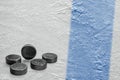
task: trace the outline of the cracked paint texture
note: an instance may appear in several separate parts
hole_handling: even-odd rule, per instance
[[[66,70],[67,55],[68,47],[69,35],[70,23],[71,1],[69,0],[0,0],[0,60],[0,80],[65,80]],[[41,56],[43,53],[50,52],[56,53],[58,56],[58,62],[54,64],[48,64],[48,66],[46,70],[42,71],[35,71],[30,68],[30,66],[29,61],[25,61],[22,57],[24,63],[28,65],[28,72],[26,75],[22,76],[15,76],[10,74],[9,70],[9,66],[5,64],[5,57],[9,54],[19,54],[20,56],[21,48],[26,44],[31,44],[36,47],[37,51],[36,59],[37,58],[41,58]]]
[[[109,79],[109,75],[110,57],[111,50],[112,36],[114,12],[114,0],[73,0],[72,9],[71,28],[70,38],[69,51],[68,61],[67,74],[66,80],[107,80]]]

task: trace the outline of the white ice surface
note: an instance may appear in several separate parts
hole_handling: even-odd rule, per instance
[[[69,0],[0,0],[0,80],[65,80],[66,71],[68,48],[69,35],[70,25],[71,4],[71,1]],[[37,50],[37,53],[36,58],[41,58],[41,56],[43,53],[50,52],[56,53],[58,56],[58,62],[54,64],[48,64],[48,68],[46,70],[42,71],[35,71],[31,69],[28,61],[25,61],[22,57],[24,63],[28,65],[28,72],[26,75],[22,76],[17,76],[11,75],[9,71],[9,67],[5,62],[5,57],[10,54],[17,54],[21,55],[21,48],[26,44],[31,44],[35,46]]]
[[[114,27],[113,36],[113,42],[112,49],[111,60],[111,64],[110,67],[111,65],[110,70],[110,80],[120,80],[120,0],[116,0],[115,13],[114,25],[113,29]]]

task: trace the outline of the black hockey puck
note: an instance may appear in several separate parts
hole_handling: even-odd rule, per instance
[[[11,74],[16,75],[23,75],[27,73],[27,65],[22,63],[16,63],[10,66],[10,70]]]
[[[35,59],[30,62],[31,66],[32,69],[37,70],[43,70],[47,68],[47,62],[45,60],[41,59]]]
[[[24,58],[28,60],[33,59],[36,55],[36,51],[35,47],[31,46],[33,45],[28,44],[26,45],[22,48],[21,53]]]
[[[15,54],[11,54],[7,56],[6,57],[6,63],[10,65],[11,65],[18,62],[19,63],[21,63],[21,56]]]
[[[48,64],[49,63],[53,63],[57,62],[57,55],[53,53],[46,53],[42,55],[42,59],[46,60]]]

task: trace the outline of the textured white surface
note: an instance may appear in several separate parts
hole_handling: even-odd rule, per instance
[[[116,0],[115,15],[114,24],[113,39],[112,52],[111,57],[111,61],[110,76],[110,80],[120,80],[120,0]]]
[[[45,80],[65,80],[66,71],[67,51],[68,47],[69,33],[70,25],[71,1],[69,0],[0,0],[0,60],[0,80],[40,80],[38,79]],[[21,49],[24,44],[28,44],[28,43],[32,44],[36,47],[37,51],[37,55],[36,58],[41,58],[42,53],[48,52],[52,52],[57,54],[59,58],[58,57],[58,62],[54,64],[48,64],[48,68],[46,70],[42,71],[36,71],[32,70],[29,66],[29,62],[24,60],[23,63],[27,64],[29,68],[28,67],[28,72],[26,75],[22,76],[15,76],[10,74],[9,70],[9,66],[5,64],[5,56],[7,56],[9,54],[19,54],[20,56]]]

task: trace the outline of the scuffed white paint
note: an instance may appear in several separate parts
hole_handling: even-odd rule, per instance
[[[67,59],[67,54],[69,37],[70,23],[71,5],[71,1],[69,0],[0,0],[0,60],[1,58],[0,63],[1,63],[0,68],[0,80],[47,80],[65,80]],[[56,53],[58,56],[58,62],[54,64],[48,64],[48,68],[46,70],[42,71],[35,71],[30,68],[29,61],[25,61],[23,58],[23,63],[26,63],[28,66],[28,72],[26,75],[22,76],[15,76],[10,74],[9,70],[9,66],[5,64],[5,57],[9,54],[19,54],[20,56],[21,48],[26,44],[31,44],[35,46],[37,50],[37,54],[36,58],[41,58],[41,56],[43,53],[50,52]]]
[[[120,80],[120,0],[116,0],[115,13],[114,25],[113,38],[112,52],[111,57],[110,73],[110,80]]]

